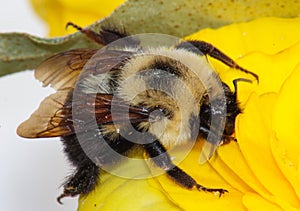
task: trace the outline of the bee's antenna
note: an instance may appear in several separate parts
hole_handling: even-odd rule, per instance
[[[237,69],[248,74],[251,74],[256,80],[259,84],[259,79],[258,75],[240,66],[233,60],[221,51],[215,47],[211,44],[204,41],[194,40],[189,40],[182,42],[175,47],[177,48],[182,48],[188,50],[197,54],[199,54],[199,51],[205,55],[208,55],[220,61],[229,67]],[[196,52],[194,48],[191,48],[191,45],[195,47],[196,48]]]
[[[256,74],[238,65],[237,65],[233,68],[239,69],[241,71],[251,75],[256,79],[257,83],[259,83],[259,76]],[[240,80],[238,79],[242,79],[244,78],[235,79],[238,81],[243,81],[247,80],[247,82],[249,82],[248,79]]]
[[[252,80],[244,78],[238,78],[234,80],[233,79],[234,91],[234,96],[237,101],[237,91],[238,87],[237,89],[237,83],[242,81],[245,82],[252,83]]]

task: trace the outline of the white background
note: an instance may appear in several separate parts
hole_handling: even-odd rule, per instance
[[[62,191],[60,187],[66,176],[72,172],[72,168],[68,163],[62,151],[62,143],[57,139],[43,139],[29,140],[18,137],[15,132],[18,125],[27,118],[38,106],[42,99],[54,91],[49,88],[42,88],[41,84],[33,78],[33,71],[23,71],[23,72],[7,76],[0,78],[0,211],[51,211],[76,210],[77,204],[77,198],[67,198],[63,199],[64,205],[60,205],[56,202],[56,198]],[[0,32],[10,32],[14,31],[23,32],[27,32],[35,35],[46,36],[46,28],[42,21],[36,16],[29,3],[28,0],[0,0]]]

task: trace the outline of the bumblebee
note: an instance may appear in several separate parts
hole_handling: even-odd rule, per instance
[[[221,141],[225,142],[234,138],[233,136],[236,116],[241,112],[237,98],[237,81],[251,81],[247,79],[237,79],[233,81],[235,89],[234,93],[223,81],[208,62],[207,56],[213,57],[230,67],[252,75],[258,82],[258,76],[240,66],[222,52],[207,42],[192,40],[183,40],[168,48],[162,47],[146,48],[141,45],[141,41],[128,35],[125,31],[112,27],[103,27],[99,33],[69,23],[94,41],[106,47],[100,49],[76,49],[54,55],[41,63],[35,70],[35,77],[46,86],[50,85],[58,91],[44,99],[37,110],[24,122],[17,129],[18,135],[28,138],[61,137],[66,155],[76,169],[64,184],[64,191],[57,199],[60,204],[63,197],[90,193],[99,180],[99,170],[107,165],[114,165],[121,160],[119,155],[125,155],[135,147],[140,147],[156,166],[164,170],[169,177],[184,188],[217,193],[221,196],[227,190],[204,187],[188,174],[173,163],[167,150],[174,146],[183,145],[195,140],[200,136],[207,139],[209,148],[205,159],[209,158]],[[113,43],[126,39],[113,47],[108,47]]]

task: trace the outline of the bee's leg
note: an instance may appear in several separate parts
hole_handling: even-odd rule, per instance
[[[57,198],[57,202],[61,203],[61,199],[68,196],[72,197],[83,193],[87,193],[92,190],[95,186],[98,180],[99,174],[99,167],[94,164],[85,153],[81,147],[81,146],[75,135],[69,135],[71,136],[66,136],[61,139],[64,145],[64,150],[69,160],[76,168],[76,170],[74,174],[68,177],[67,181],[63,184],[64,189],[63,193]]]
[[[114,26],[102,26],[100,32],[98,33],[88,28],[83,28],[71,22],[68,22],[66,26],[66,27],[71,26],[75,28],[84,34],[89,38],[97,43],[101,45],[106,45],[119,39],[127,37],[124,44],[126,44],[132,47],[137,46],[138,46],[139,43],[140,42],[130,37],[127,36],[129,36],[126,32],[124,28],[118,28]]]
[[[232,68],[234,68],[251,75],[258,81],[259,79],[258,75],[238,65],[234,60],[229,57],[224,53],[215,47],[211,44],[204,41],[188,40],[188,41],[180,43],[177,47],[176,45],[177,48],[181,48],[192,51],[193,52],[197,54],[199,53],[195,48],[205,55],[208,55],[222,62],[228,66]]]
[[[132,148],[133,143],[129,142],[122,137],[121,136],[117,139],[113,141],[109,140],[106,136],[107,141],[101,141],[97,138],[95,139],[87,138],[80,143],[75,135],[68,136],[62,137],[62,141],[65,147],[65,151],[70,161],[76,168],[76,172],[68,178],[64,185],[64,191],[57,199],[58,202],[61,203],[61,199],[68,196],[72,197],[81,194],[86,194],[94,189],[99,179],[99,169],[102,165],[114,163],[118,161],[121,156],[117,156],[111,153],[110,149],[117,153],[122,154],[126,152]],[[91,155],[87,155],[83,149],[82,150],[81,144],[89,148],[89,151],[92,150]],[[90,160],[91,157],[95,158],[95,160]],[[89,137],[93,137],[91,134]]]
[[[175,182],[184,187],[187,189],[190,189],[195,188],[202,191],[217,193],[220,196],[226,192],[228,192],[229,191],[223,189],[219,189],[207,188],[197,183],[191,176],[186,173],[181,169],[172,163],[172,162],[169,155],[163,145],[157,140],[153,142],[148,144],[144,144],[143,147],[150,158],[152,158],[153,162],[159,167],[166,171],[166,172],[170,178],[171,177]]]
[[[94,164],[94,163],[90,161],[89,163],[86,163],[81,166],[77,168],[76,173],[70,177],[64,185],[64,191],[57,199],[57,201],[61,204],[62,204],[61,199],[65,197],[72,197],[76,196],[80,194],[84,194],[88,193],[92,190],[93,190],[98,181],[99,175],[99,167]]]
[[[74,27],[76,29],[87,36],[89,38],[97,43],[101,45],[106,45],[102,38],[103,37],[99,34],[90,29],[86,28],[83,28],[78,25],[75,24],[71,22],[69,22],[66,24],[66,28],[68,28],[70,26]]]

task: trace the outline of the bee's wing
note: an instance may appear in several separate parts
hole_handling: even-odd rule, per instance
[[[72,133],[73,129],[72,128],[72,118],[71,109],[66,104],[69,98],[70,94],[74,90],[69,88],[69,89],[60,90],[53,94],[45,98],[41,103],[38,109],[31,115],[29,119],[22,123],[17,129],[17,134],[22,137],[30,138],[47,137],[54,137],[67,135]]]
[[[205,141],[200,154],[199,160],[199,164],[203,164],[210,159],[217,149],[219,145],[218,144],[214,144],[207,141]]]
[[[94,57],[98,50],[88,49],[75,49],[52,56],[40,64],[35,71],[35,77],[42,82],[45,87],[49,85],[58,91],[44,99],[37,110],[31,115],[29,119],[22,123],[17,130],[18,135],[28,138],[49,137],[65,136],[74,133],[72,113],[72,95],[77,80],[83,68],[85,69],[84,74],[97,74],[107,72],[112,68],[112,64],[119,64],[125,59],[129,57],[132,53],[130,52],[114,50],[105,50],[98,54]],[[96,116],[98,124],[109,124],[111,120],[103,117],[109,117],[111,99],[110,95],[103,94],[104,97],[99,93],[99,99],[97,107],[102,108],[96,112],[98,116]],[[79,102],[79,105],[84,106],[85,99],[86,95],[81,97],[82,102]],[[86,108],[87,112],[95,112],[95,109],[92,109]],[[139,114],[135,118],[136,119],[140,118]],[[92,61],[88,62],[92,57],[93,57]],[[107,98],[106,101],[102,99]]]
[[[35,78],[43,83],[43,86],[47,86],[49,85],[53,88],[57,90],[68,88],[74,88],[79,75],[84,68],[84,74],[95,74],[104,73],[111,70],[115,65],[120,65],[120,63],[132,55],[132,52],[127,51],[115,50],[111,50],[103,49],[105,50],[91,49],[75,49],[71,50],[57,54],[49,58],[44,61],[36,68],[35,73]]]
[[[60,90],[44,99],[37,110],[31,115],[29,119],[22,123],[17,130],[18,135],[28,138],[56,137],[69,135],[75,133],[74,124],[77,124],[76,132],[82,132],[93,128],[95,122],[97,127],[103,125],[123,124],[126,122],[136,122],[147,121],[149,114],[148,110],[144,108],[131,106],[120,100],[116,104],[112,105],[113,99],[113,95],[109,94],[83,94],[82,96],[76,97],[75,103],[72,98],[72,89],[63,89],[65,90]],[[95,118],[90,118],[86,121],[82,121],[82,119],[73,118],[72,110],[75,105],[77,110],[79,110],[84,117],[91,116]],[[115,113],[112,115],[111,108],[113,105]]]
[[[112,125],[116,124],[120,125],[135,122],[147,121],[150,113],[147,109],[142,107],[132,106],[125,102],[121,99],[118,99],[111,94],[104,94],[100,93],[94,94],[79,94],[73,100],[71,105],[73,110],[73,121],[76,126],[76,132],[86,131],[90,129],[98,129],[94,128],[102,125]]]
[[[40,64],[35,70],[35,75],[36,79],[37,79],[43,83],[43,86],[51,85],[54,89],[59,90],[66,88],[74,88],[76,82],[80,73],[87,61],[98,51],[93,49],[75,49],[71,50],[57,54],[47,59]]]

